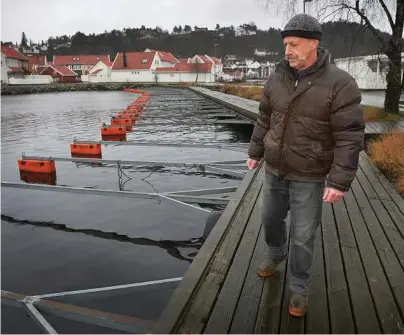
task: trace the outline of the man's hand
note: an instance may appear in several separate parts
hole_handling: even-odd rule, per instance
[[[249,158],[247,160],[247,166],[249,170],[255,169],[258,166],[259,162],[253,159]]]
[[[344,192],[328,187],[326,187],[324,192],[323,199],[324,202],[334,203],[337,202],[343,198],[344,194]]]

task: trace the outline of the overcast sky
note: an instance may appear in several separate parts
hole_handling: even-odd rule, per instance
[[[220,26],[238,25],[254,21],[259,29],[282,28],[294,13],[293,11],[285,12],[285,8],[279,10],[271,5],[270,12],[262,5],[269,0],[113,0],[1,0],[1,41],[21,42],[21,32],[25,32],[28,39],[38,42],[46,40],[51,36],[73,35],[78,31],[88,34],[93,33],[97,34],[115,29],[134,28],[144,25],[153,28],[158,26],[171,32],[174,26],[188,24],[192,26],[207,27],[213,30],[218,22]],[[306,12],[316,17],[321,21],[327,21],[335,19],[319,8],[325,4],[324,0],[316,0],[306,4]],[[367,15],[373,13],[378,17],[371,20],[376,27],[385,31],[391,31],[381,6],[368,9]],[[296,0],[295,12],[302,12],[303,0]],[[391,6],[395,1],[389,1],[387,5]],[[396,10],[392,8],[393,18]],[[280,0],[276,3],[284,3],[284,0]]]
[[[124,28],[145,26],[154,28],[158,26],[171,32],[174,25],[204,26],[213,29],[218,22],[221,26],[228,25],[236,26],[253,20],[261,30],[273,27],[280,28],[285,22],[276,17],[272,17],[263,7],[259,0],[154,0],[150,1],[134,0],[40,0],[1,0],[1,37],[2,41],[20,42],[22,30],[26,33],[27,37],[35,42],[46,39],[50,36],[72,35],[79,31],[86,33],[100,33],[114,29],[120,30]]]

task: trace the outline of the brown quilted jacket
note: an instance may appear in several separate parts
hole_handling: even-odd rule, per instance
[[[266,82],[263,95],[259,105],[259,111],[249,147],[249,157],[258,160],[264,157],[268,169],[278,175],[290,180],[309,181],[321,181],[326,179],[328,186],[345,191],[349,189],[357,171],[359,154],[364,146],[364,123],[361,105],[361,96],[360,91],[354,79],[347,73],[328,62],[329,54],[327,50],[319,49],[317,62],[307,69],[298,73],[291,68],[286,61],[281,61]]]

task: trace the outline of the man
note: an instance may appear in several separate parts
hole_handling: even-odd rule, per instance
[[[285,49],[285,59],[279,63],[266,82],[249,148],[247,164],[250,170],[256,168],[262,157],[265,161],[265,178],[263,186],[262,219],[269,255],[259,267],[258,274],[263,277],[273,275],[278,264],[286,259],[288,247],[285,221],[288,211],[291,210],[291,276],[289,285],[292,292],[289,307],[289,313],[295,316],[304,316],[308,307],[309,278],[314,246],[315,233],[321,223],[322,209],[322,202],[334,203],[342,199],[345,191],[349,189],[357,170],[359,154],[364,145],[364,123],[362,111],[360,106],[361,94],[355,81],[349,74],[329,63],[329,51],[319,48],[322,32],[321,26],[315,18],[305,14],[298,14],[289,21],[282,32],[282,36]]]

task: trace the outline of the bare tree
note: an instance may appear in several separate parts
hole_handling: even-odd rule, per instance
[[[358,21],[369,29],[380,45],[380,52],[386,55],[388,59],[388,65],[386,77],[387,87],[384,104],[386,112],[397,114],[399,113],[399,105],[401,93],[404,88],[404,77],[402,73],[401,54],[403,47],[404,5],[404,0],[314,0],[312,4],[321,21],[341,19],[349,21]],[[304,0],[257,0],[265,6],[268,12],[276,11],[278,15],[280,10],[284,12],[288,18],[296,13],[296,9],[302,6]],[[383,22],[387,22],[387,25],[390,35],[388,39],[383,38],[378,27],[383,27]]]

